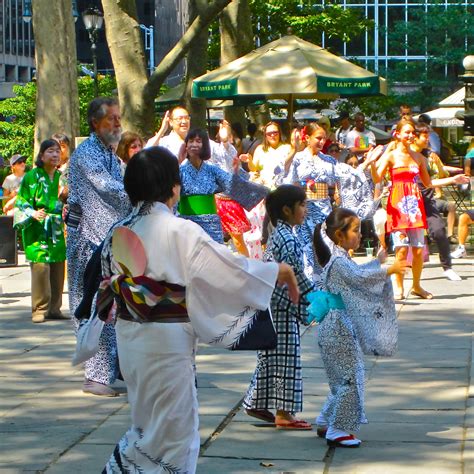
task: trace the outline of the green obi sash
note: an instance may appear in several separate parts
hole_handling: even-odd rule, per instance
[[[197,195],[181,196],[180,201],[178,205],[178,210],[181,215],[187,215],[189,216],[194,215],[217,214],[217,208],[214,194],[202,195]]]

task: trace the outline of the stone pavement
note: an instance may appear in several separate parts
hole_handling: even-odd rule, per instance
[[[362,448],[355,450],[331,449],[313,432],[278,431],[245,415],[239,406],[255,365],[255,355],[251,353],[232,353],[201,346],[197,360],[201,427],[202,451],[198,467],[198,474],[237,473],[413,474],[474,473],[474,398],[472,361],[474,318],[473,292],[474,286],[473,259],[457,260],[454,268],[465,279],[461,282],[450,282],[443,278],[440,266],[430,263],[424,271],[424,286],[437,296],[432,302],[411,298],[399,305],[400,330],[399,353],[391,359],[369,357],[366,362],[367,383],[366,410],[370,423],[361,429]],[[24,263],[17,267],[0,269],[0,283],[3,293],[0,299],[0,474],[30,472],[54,474],[99,473],[117,441],[128,427],[129,411],[125,395],[112,399],[87,396],[81,392],[82,371],[70,365],[74,344],[72,325],[65,320],[33,325],[30,320],[29,268]],[[304,391],[304,418],[314,420],[326,397],[327,385],[312,326],[303,335]]]

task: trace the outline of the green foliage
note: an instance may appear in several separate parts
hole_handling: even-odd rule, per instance
[[[0,101],[0,114],[9,121],[0,121],[0,153],[6,160],[16,153],[20,153],[28,157],[29,161],[31,161],[33,153],[36,92],[36,83],[29,83],[24,86],[14,86],[13,90],[16,95],[15,97]]]
[[[0,101],[0,114],[9,121],[0,121],[0,154],[7,159],[16,153],[20,153],[28,157],[28,162],[32,164],[33,158],[35,114],[36,110],[36,82],[30,82],[23,86],[14,86],[15,97]],[[87,123],[87,108],[89,103],[94,97],[94,82],[90,77],[78,77],[78,85],[80,112],[80,136],[89,136],[89,129]],[[116,94],[116,82],[113,76],[99,76],[99,95],[110,96]]]
[[[335,38],[345,41],[349,41],[362,34],[368,28],[373,27],[374,22],[361,16],[360,12],[353,9],[344,10],[342,6],[330,4],[325,6],[315,4],[314,0],[248,0],[250,5],[253,30],[255,36],[262,45],[277,39],[281,36],[288,34],[287,28],[291,27],[294,34],[306,40],[317,44],[321,43],[321,36],[323,32],[330,38]],[[220,48],[220,34],[218,20],[211,25],[208,50],[210,67],[213,68],[219,66]]]
[[[89,127],[87,123],[87,109],[89,104],[94,98],[94,80],[88,76],[78,77],[79,110],[80,108],[80,136],[89,136]],[[113,96],[117,95],[117,87],[115,77],[108,75],[102,75],[98,74],[98,84],[99,96]]]
[[[418,8],[410,7],[408,22],[400,21],[394,23],[387,31],[389,47],[392,52],[401,53],[407,48],[413,54],[428,55],[428,62],[416,61],[409,63],[399,64],[389,72],[391,80],[423,82],[433,86],[445,82],[445,68],[448,73],[447,83],[457,81],[457,76],[463,73],[462,66],[462,61],[465,55],[471,50],[474,43],[474,22],[473,7],[449,2],[449,6],[446,10],[444,1],[430,2],[425,10],[424,4]]]

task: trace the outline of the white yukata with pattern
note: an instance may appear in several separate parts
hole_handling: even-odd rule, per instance
[[[69,193],[68,203],[71,208],[80,207],[82,213],[78,227],[67,226],[67,255],[70,310],[73,316],[83,296],[83,282],[85,268],[94,251],[101,243],[112,225],[131,211],[131,204],[125,191],[118,158],[113,151],[102,143],[94,132],[89,139],[80,144],[71,156],[68,175]],[[114,382],[118,374],[118,364],[114,325],[108,322],[102,331],[99,352],[85,363],[85,378],[107,385]],[[79,322],[74,318],[76,328]]]
[[[346,310],[331,309],[318,327],[318,343],[328,379],[330,392],[321,413],[331,427],[348,432],[357,431],[362,423],[368,423],[364,411],[364,368],[363,353],[374,355],[392,355],[396,350],[398,331],[391,281],[378,259],[359,265],[353,261],[343,249],[338,247],[322,273],[324,290],[342,296]]]
[[[266,263],[235,256],[224,246],[215,242],[197,224],[176,217],[167,206],[161,203],[154,203],[145,215],[139,216],[129,228],[140,237],[145,249],[148,264],[144,276],[186,287],[186,302],[190,323],[139,323],[119,319],[116,327],[121,369],[127,385],[132,419],[131,427],[118,443],[103,472],[108,474],[125,472],[155,474],[170,473],[195,474],[199,450],[198,407],[193,366],[197,339],[204,343],[215,344],[228,348],[234,346],[248,330],[251,319],[243,315],[253,308],[264,310],[268,308],[278,273],[278,264],[270,262]]]

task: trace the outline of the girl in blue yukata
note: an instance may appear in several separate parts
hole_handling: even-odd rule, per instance
[[[291,303],[287,287],[276,286],[271,298],[271,310],[277,334],[277,345],[275,349],[258,352],[257,366],[243,403],[248,415],[275,424],[277,429],[294,430],[312,430],[311,423],[295,418],[295,413],[302,411],[303,390],[300,339],[300,323],[306,324],[308,302],[305,295],[314,289],[313,283],[304,275],[303,250],[293,231],[294,226],[303,224],[306,212],[306,193],[301,187],[290,185],[282,185],[268,195],[266,202],[266,208],[272,223],[275,227],[268,244],[265,259],[279,263],[284,262],[291,266],[296,276],[301,296],[298,304]]]
[[[320,265],[323,269],[322,278],[324,291],[318,291],[308,296],[311,304],[308,310],[320,323],[318,333],[318,343],[328,379],[330,390],[326,403],[316,420],[318,436],[325,437],[329,446],[336,447],[357,448],[362,442],[349,432],[359,430],[361,423],[367,423],[364,411],[364,373],[363,354],[385,356],[391,356],[397,349],[398,329],[390,275],[405,273],[407,262],[399,260],[387,268],[381,267],[387,253],[380,251],[379,256],[367,263],[359,265],[351,259],[348,252],[359,247],[361,237],[359,217],[348,209],[338,208],[330,213],[325,223],[316,225],[314,237],[314,249]]]

